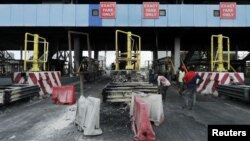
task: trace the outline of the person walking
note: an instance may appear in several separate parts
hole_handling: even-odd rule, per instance
[[[203,81],[203,79],[195,72],[193,67],[192,67],[188,70],[190,71],[186,73],[184,77],[184,82],[186,86],[186,88],[183,92],[184,100],[184,106],[181,108],[185,109],[188,108],[186,109],[192,110],[194,105],[195,105],[196,99],[196,92],[197,86],[199,86]],[[197,84],[197,80],[199,80],[198,82]]]
[[[162,94],[162,99],[166,99],[166,92],[168,89],[170,85],[171,87],[171,84],[167,78],[161,74],[159,73],[157,77],[158,91],[158,92]]]

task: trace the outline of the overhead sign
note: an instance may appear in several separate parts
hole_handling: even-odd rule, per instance
[[[159,2],[143,2],[143,10],[144,18],[150,18],[154,19],[155,18],[159,18]]]
[[[220,2],[220,18],[223,19],[235,19],[236,17],[236,2]]]
[[[100,2],[100,18],[113,18],[113,20],[116,16],[116,2]]]

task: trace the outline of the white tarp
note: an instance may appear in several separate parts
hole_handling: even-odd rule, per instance
[[[148,108],[148,110],[150,121],[154,122],[155,127],[156,126],[159,126],[164,120],[163,104],[162,101],[162,95],[158,94],[145,94],[141,92],[133,92],[132,95],[130,111],[130,116],[133,116],[134,104],[134,97],[135,95],[140,97],[146,104]]]
[[[83,134],[86,135],[98,135],[102,134],[102,130],[100,128],[100,99],[92,97],[85,98],[84,96],[81,96],[78,101],[77,104],[76,116],[75,120],[75,124],[77,124],[80,131],[84,130],[83,131]]]
[[[4,104],[4,93],[2,92],[0,92],[0,104]]]

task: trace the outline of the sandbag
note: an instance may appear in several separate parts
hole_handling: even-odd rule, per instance
[[[98,135],[102,134],[102,131],[100,127],[100,99],[92,97],[85,98],[84,96],[81,96],[77,102],[77,107],[75,120],[75,124],[77,125],[79,130],[82,131],[84,135]]]

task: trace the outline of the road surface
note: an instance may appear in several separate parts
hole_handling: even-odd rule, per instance
[[[78,131],[76,126],[73,123],[75,116],[76,105],[57,105],[53,104],[49,97],[46,99],[39,99],[22,101],[14,103],[10,105],[0,107],[0,141],[7,141],[73,141],[126,141],[133,140],[133,133],[131,129],[131,125],[129,115],[129,111],[123,104],[114,104],[102,103],[101,105],[100,118],[100,126],[103,131],[103,134],[98,136],[84,136],[82,132]],[[170,87],[167,93],[167,99],[163,101],[164,107],[165,120],[163,124],[158,127],[152,125],[156,135],[157,141],[207,141],[207,126],[210,124],[250,124],[250,105],[241,101],[224,98],[216,98],[208,96],[198,96],[196,105],[193,110],[184,110],[181,108],[183,100],[181,96],[178,95],[175,87]],[[107,79],[101,79],[95,82],[84,84],[84,94],[100,98],[102,90],[109,80]],[[77,94],[80,95],[79,89],[79,85],[76,85]]]

